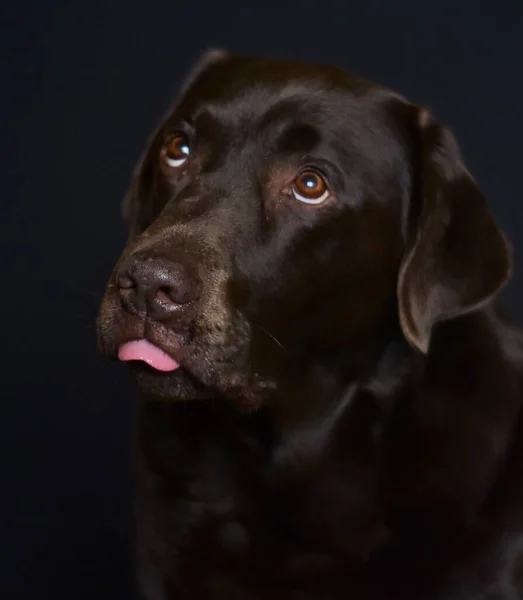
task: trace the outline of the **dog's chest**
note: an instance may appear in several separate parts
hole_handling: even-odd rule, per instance
[[[365,556],[378,541],[382,532],[370,485],[369,464],[360,456],[356,462],[343,464],[326,455],[304,463],[302,459],[281,461],[281,445],[268,429],[239,427],[235,421],[215,421],[206,419],[198,424],[187,414],[178,421],[154,426],[154,434],[146,437],[140,454],[139,497],[139,543],[145,547],[143,552],[160,552],[158,559],[163,563],[162,571],[171,572],[173,580],[185,581],[184,586],[224,587],[224,597],[234,598],[234,586],[250,585],[264,573],[277,579],[270,585],[284,586],[287,579],[307,580],[302,571],[310,568],[329,571],[337,561],[345,561]]]

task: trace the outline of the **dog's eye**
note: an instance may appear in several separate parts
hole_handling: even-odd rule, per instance
[[[320,204],[329,197],[330,193],[329,187],[323,177],[314,171],[308,170],[301,173],[294,181],[292,187],[292,192],[295,198],[302,202],[310,204]]]
[[[190,147],[189,142],[186,136],[182,134],[177,134],[168,140],[162,150],[162,158],[167,165],[174,168],[182,166],[187,160],[190,154]]]

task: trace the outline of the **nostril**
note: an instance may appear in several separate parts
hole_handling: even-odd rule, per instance
[[[183,304],[188,303],[190,299],[187,290],[185,290],[183,286],[171,286],[163,285],[158,288],[155,294],[155,299],[160,302],[164,304],[179,305]]]
[[[162,286],[157,290],[155,298],[161,302],[168,303],[172,303],[174,302],[173,295],[173,290],[170,288],[166,286]]]

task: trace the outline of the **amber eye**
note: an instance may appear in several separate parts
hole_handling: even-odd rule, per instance
[[[174,167],[174,168],[182,166],[188,159],[190,154],[190,148],[188,140],[186,136],[182,134],[177,134],[171,138],[170,138],[162,150],[162,158],[169,167]]]
[[[327,184],[321,175],[312,170],[308,170],[301,173],[294,181],[292,187],[292,192],[295,198],[302,202],[310,204],[320,204],[329,197],[330,191]]]

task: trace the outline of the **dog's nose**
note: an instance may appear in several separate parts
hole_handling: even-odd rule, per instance
[[[116,280],[122,303],[127,310],[134,314],[146,314],[151,318],[157,320],[165,319],[195,299],[198,293],[198,283],[194,274],[189,273],[188,269],[180,263],[172,262],[164,258],[133,256],[121,268]]]

